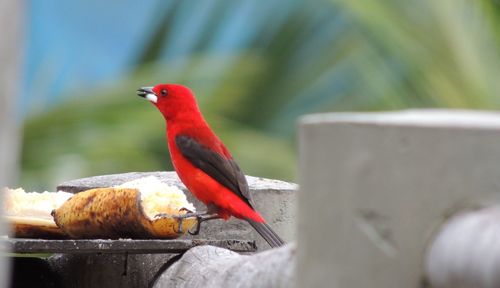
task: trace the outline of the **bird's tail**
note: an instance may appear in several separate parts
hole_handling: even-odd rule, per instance
[[[258,222],[248,219],[245,220],[263,237],[270,246],[274,248],[276,247],[283,246],[285,243],[272,229],[267,223],[263,222]]]

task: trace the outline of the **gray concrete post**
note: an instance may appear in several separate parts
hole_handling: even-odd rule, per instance
[[[424,257],[427,245],[436,229],[446,216],[463,206],[473,206],[499,194],[500,190],[500,114],[458,111],[406,111],[387,113],[344,113],[306,116],[300,120],[300,188],[298,204],[298,260],[297,264],[298,287],[385,287],[422,287],[424,282]]]

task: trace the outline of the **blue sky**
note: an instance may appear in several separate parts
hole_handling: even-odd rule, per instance
[[[31,1],[27,3],[25,52],[20,109],[22,115],[41,111],[60,101],[65,92],[91,88],[118,80],[133,69],[145,45],[151,39],[163,16],[171,10],[176,12],[169,15],[169,30],[175,32],[168,35],[161,47],[160,61],[167,63],[174,58],[178,66],[184,58],[200,52],[200,45],[208,25],[219,25],[215,35],[210,35],[210,41],[201,48],[203,53],[220,54],[234,53],[246,49],[255,38],[266,36],[258,35],[266,21],[260,21],[272,17],[274,26],[265,27],[266,31],[272,31],[281,25],[283,20],[297,5],[297,1],[274,0],[265,2],[250,0],[237,1],[225,0],[211,0],[199,1],[195,0],[177,1],[147,0],[141,1],[123,0],[100,1],[96,0],[80,1],[63,1],[59,0]]]
[[[57,101],[62,92],[67,89],[82,89],[89,86],[99,85],[108,81],[119,79],[132,68],[143,45],[151,36],[152,27],[157,24],[153,19],[158,7],[165,6],[156,0],[134,1],[100,1],[96,0],[78,1],[29,1],[27,7],[24,73],[22,80],[23,93],[20,107],[23,113],[30,111],[35,112]]]

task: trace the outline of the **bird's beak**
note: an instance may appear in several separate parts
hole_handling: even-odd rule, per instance
[[[150,101],[154,103],[157,103],[158,98],[156,94],[152,91],[153,87],[143,87],[137,90],[137,95],[141,97],[143,97]]]

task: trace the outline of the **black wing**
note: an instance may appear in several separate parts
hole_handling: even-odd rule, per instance
[[[184,157],[186,157],[193,165],[207,174],[237,195],[245,202],[253,208],[253,203],[245,176],[235,161],[231,159],[227,159],[203,145],[193,138],[185,135],[178,135],[175,139],[176,145]]]

